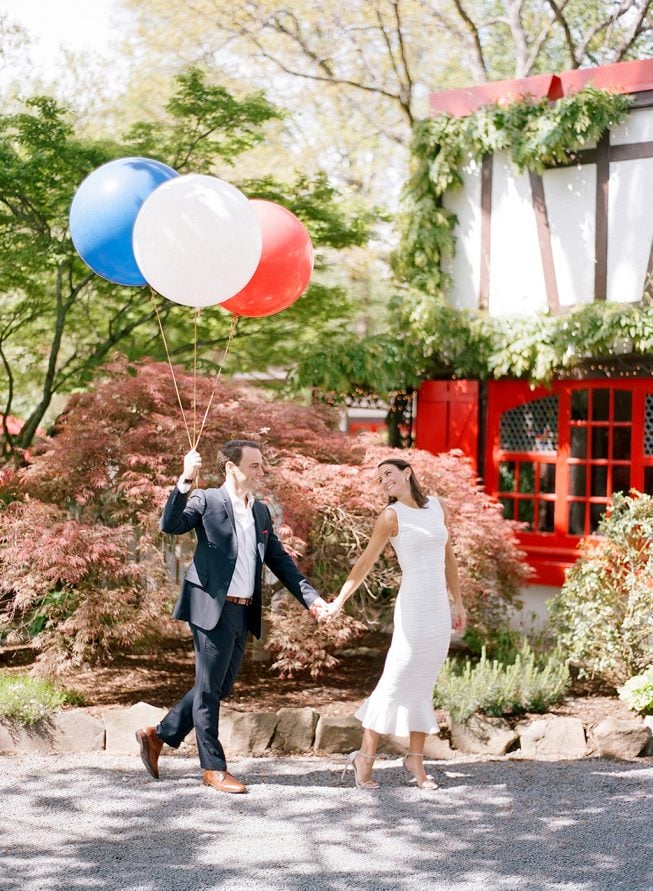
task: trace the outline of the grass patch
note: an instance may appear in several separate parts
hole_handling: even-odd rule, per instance
[[[60,690],[50,681],[25,675],[5,674],[0,673],[0,719],[7,719],[23,725],[30,726],[47,717],[65,704],[83,705],[83,697],[75,693]]]

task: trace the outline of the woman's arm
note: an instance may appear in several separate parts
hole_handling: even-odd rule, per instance
[[[465,629],[466,623],[466,612],[462,601],[458,565],[451,539],[450,532],[445,549],[445,578],[447,587],[453,599],[453,610],[452,619],[454,630],[461,632]],[[449,516],[446,504],[443,499],[439,499],[443,511],[445,526],[449,532]]]
[[[371,537],[364,551],[354,565],[347,579],[344,583],[337,597],[329,605],[331,615],[335,615],[344,605],[348,599],[364,581],[390,538],[396,535],[398,530],[398,525],[395,511],[387,507],[376,520]]]

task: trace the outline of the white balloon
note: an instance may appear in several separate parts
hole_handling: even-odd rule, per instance
[[[262,249],[262,234],[255,211],[245,195],[227,182],[209,175],[191,174],[176,177],[156,188],[144,202],[136,218],[133,231],[133,246],[135,259],[144,278],[156,291],[172,301],[188,306],[203,307],[218,304],[237,294],[252,277],[260,260]]]

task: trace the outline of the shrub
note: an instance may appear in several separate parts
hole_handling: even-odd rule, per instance
[[[618,689],[619,698],[631,709],[645,715],[653,714],[653,665],[640,674],[629,679],[623,686]]]
[[[50,682],[46,680],[24,676],[0,674],[0,717],[21,724],[29,726],[50,715],[71,699],[71,695],[57,688]]]
[[[150,631],[153,622],[158,622],[170,592],[167,574],[159,549],[145,530],[135,539],[133,526],[125,524],[113,527],[78,523],[58,507],[31,500],[11,503],[4,513],[0,561],[0,593],[5,605],[4,615],[0,615],[0,627],[10,628],[15,638],[25,633],[36,636],[33,643],[41,649],[37,662],[37,671],[54,675],[70,666],[108,657],[115,647],[124,646]]]
[[[191,536],[164,539],[157,530],[163,503],[180,470],[181,457],[188,448],[177,407],[176,394],[167,365],[146,361],[131,365],[121,359],[102,370],[92,390],[72,397],[49,439],[34,449],[29,465],[0,481],[0,630],[36,634],[41,670],[64,670],[72,663],[110,658],[113,649],[133,645],[146,634],[165,629],[176,583],[167,577],[162,553],[175,566],[192,548]],[[510,521],[503,520],[500,508],[483,491],[461,452],[437,456],[421,451],[399,451],[383,447],[376,437],[349,438],[337,430],[338,415],[329,409],[275,400],[267,390],[220,380],[199,448],[204,456],[201,485],[218,485],[213,449],[228,439],[243,436],[261,441],[268,469],[261,492],[274,508],[277,528],[283,528],[301,567],[325,596],[337,591],[369,538],[374,519],[385,503],[375,478],[379,460],[395,455],[410,459],[428,491],[448,499],[453,544],[459,561],[462,591],[472,626],[481,634],[502,625],[528,573]],[[400,573],[390,546],[349,606],[352,613],[370,625],[389,622]],[[294,619],[276,625],[277,664],[284,671],[311,653],[316,667],[332,664],[333,644],[301,649],[293,623]],[[196,404],[199,423],[214,387],[214,379],[175,371],[181,399],[189,416]],[[279,648],[281,628],[288,630],[287,646]]]
[[[589,676],[616,686],[647,668],[653,660],[653,497],[632,491],[630,495],[615,494],[611,506],[599,524],[600,538],[584,540],[581,545],[581,556],[568,572],[559,596],[551,604],[551,622],[559,643],[582,676]]]
[[[479,661],[475,665],[469,658],[463,661],[447,659],[438,677],[434,692],[434,705],[445,710],[458,722],[467,721],[475,712],[493,716],[509,715],[527,712],[543,712],[563,698],[570,681],[567,663],[558,650],[542,658],[536,656],[526,642],[511,665],[495,660],[489,660],[484,648]]]
[[[306,610],[297,609],[297,604],[291,603],[287,611],[283,609],[270,613],[271,630],[268,636],[266,646],[274,655],[275,659],[271,667],[285,677],[291,677],[307,670],[314,679],[340,662],[333,651],[345,646],[363,634],[367,629],[364,624],[342,613],[337,617],[326,622],[317,623]]]
[[[351,465],[320,464],[307,455],[293,455],[282,459],[281,472],[270,479],[270,487],[283,509],[284,520],[305,543],[303,550],[305,563],[317,587],[324,592],[336,593],[369,539],[375,519],[386,504],[377,482],[377,465],[383,458],[398,457],[409,461],[428,492],[447,499],[452,540],[459,565],[462,594],[470,624],[483,636],[505,625],[507,613],[519,604],[518,589],[528,579],[529,570],[517,543],[514,524],[503,519],[500,507],[483,491],[466,458],[458,450],[436,456],[426,451],[392,449],[380,444],[377,437],[365,434],[354,441],[360,454]],[[389,623],[401,574],[392,549],[389,544],[365,582],[352,598],[348,610],[368,623],[385,626]]]

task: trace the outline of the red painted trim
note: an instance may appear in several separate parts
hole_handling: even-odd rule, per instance
[[[471,461],[475,472],[477,465],[478,439],[479,428],[478,421],[479,385],[478,381],[458,380],[443,380],[439,381],[423,381],[417,393],[417,410],[415,424],[415,444],[417,448],[426,450],[436,454],[453,449],[460,449]]]
[[[429,97],[430,108],[434,115],[445,113],[455,116],[465,116],[484,106],[498,104],[506,104],[526,98],[555,100],[563,96],[560,78],[556,75],[546,74],[515,80],[495,81],[460,89],[432,93]]]
[[[555,514],[552,533],[518,532],[518,538],[535,573],[531,583],[561,585],[564,580],[564,571],[575,563],[578,554],[577,547],[583,537],[567,533],[569,502],[576,499],[569,491],[569,466],[579,461],[570,459],[571,419],[571,400],[573,391],[605,389],[630,391],[633,395],[633,408],[631,420],[632,443],[643,443],[645,396],[653,393],[653,380],[649,378],[596,378],[591,380],[555,381],[551,388],[539,387],[531,389],[527,382],[510,380],[488,382],[487,423],[485,461],[485,489],[493,498],[508,493],[499,493],[499,461],[520,461],[556,464]],[[534,400],[551,395],[558,396],[558,449],[555,457],[546,453],[509,452],[500,448],[501,417],[504,412]],[[631,486],[643,492],[645,467],[653,466],[653,458],[633,450],[629,458]],[[604,422],[589,419],[590,429],[606,425],[611,432],[624,423],[613,420]],[[625,462],[595,459],[591,462],[594,466],[605,465],[609,470]],[[586,494],[582,499],[585,503],[603,503],[603,499]],[[516,491],[512,497],[517,504],[522,496]],[[536,496],[542,501],[551,500],[546,496]]]
[[[567,71],[560,74],[564,95],[570,95],[590,84],[597,88],[624,94],[629,94],[653,90],[653,59],[614,63],[609,65]]]
[[[429,98],[432,115],[445,114],[460,117],[468,115],[484,106],[496,104],[508,104],[526,97],[553,101],[577,92],[589,84],[601,89],[624,94],[633,94],[653,90],[653,59],[615,63],[610,65],[581,69],[575,69],[557,74],[538,75],[522,79],[495,81],[453,90],[432,93]]]

